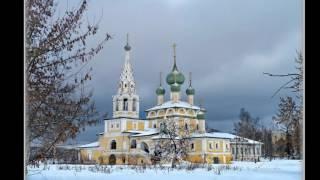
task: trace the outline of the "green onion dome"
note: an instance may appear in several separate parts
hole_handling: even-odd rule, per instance
[[[195,89],[191,87],[189,87],[188,89],[187,87],[186,94],[189,95],[194,95],[195,93]]]
[[[180,90],[180,85],[176,83],[172,84],[170,87],[172,92],[179,92]]]
[[[197,119],[205,119],[205,117],[204,112],[200,111],[197,115]]]
[[[171,73],[168,74],[166,80],[169,85],[171,85],[175,83],[179,84],[180,85],[184,83],[185,79],[184,75],[182,73],[178,71],[176,64],[175,63]]]
[[[164,95],[165,93],[165,89],[164,88],[160,86],[160,88],[159,86],[156,90],[156,94],[159,95]]]

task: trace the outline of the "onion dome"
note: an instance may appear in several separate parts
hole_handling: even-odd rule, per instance
[[[200,111],[197,115],[197,119],[205,119],[205,115],[204,112]]]
[[[192,86],[191,75],[191,71],[189,74],[189,86],[186,91],[186,94],[189,95],[194,95],[195,94],[195,90]]]
[[[188,87],[186,91],[186,94],[189,95],[194,95],[195,93],[195,89],[191,87]]]
[[[156,94],[159,95],[164,95],[165,93],[165,89],[164,88],[160,86],[160,88],[159,86],[156,90]]]
[[[130,51],[131,49],[131,45],[130,47],[127,43],[125,47],[124,45],[124,49],[127,51]]]
[[[127,34],[127,43],[124,47],[124,48],[126,51],[130,51],[131,50],[131,46],[129,44],[129,34]]]
[[[184,75],[180,72],[179,71],[176,64],[176,57],[175,48],[175,44],[173,45],[174,51],[174,64],[171,72],[167,75],[166,80],[168,84],[172,86],[173,85],[177,86],[177,85],[179,86],[184,83],[185,79]],[[176,87],[173,87],[173,89],[176,89]]]
[[[170,88],[172,92],[179,92],[180,90],[180,85],[176,83],[175,83],[171,85]]]
[[[156,90],[156,94],[159,95],[164,95],[165,94],[165,90],[162,86],[162,72],[160,72],[160,82],[159,86]]]

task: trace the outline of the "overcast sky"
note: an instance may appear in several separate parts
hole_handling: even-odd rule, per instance
[[[274,78],[263,75],[263,72],[278,73],[286,73],[295,71],[294,58],[297,50],[301,49],[302,37],[302,5],[300,0],[197,0],[90,0],[88,7],[88,11],[84,18],[85,21],[96,22],[100,20],[98,35],[87,45],[92,46],[107,33],[112,35],[113,39],[107,42],[104,48],[89,65],[93,68],[93,78],[89,85],[94,89],[94,98],[99,111],[112,113],[112,97],[116,92],[117,85],[124,60],[124,46],[126,42],[126,33],[130,33],[131,57],[137,88],[137,92],[140,97],[140,107],[142,118],[146,117],[142,111],[155,105],[156,101],[155,90],[159,83],[159,72],[163,71],[165,77],[172,68],[172,43],[177,43],[177,65],[187,78],[189,72],[192,72],[193,86],[196,90],[195,99],[197,105],[202,98],[202,106],[207,109],[206,121],[213,128],[229,132],[233,131],[233,123],[237,121],[241,106],[245,108],[255,117],[260,117],[265,125],[271,125],[271,118],[276,113],[279,96],[292,95],[287,91],[283,91],[273,98],[271,96],[287,79]],[[103,124],[88,129],[78,137],[78,142],[90,142],[97,140],[96,133],[103,132]],[[71,7],[79,1],[74,0],[59,2],[61,6]],[[182,99],[186,98],[185,94],[186,82],[182,88]],[[169,87],[165,84],[167,100],[169,97]]]

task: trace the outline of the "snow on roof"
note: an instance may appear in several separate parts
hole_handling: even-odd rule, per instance
[[[158,105],[144,111],[150,111],[154,110],[163,109],[177,107],[188,108],[193,109],[200,110],[200,107],[192,105],[188,103],[183,101],[176,102],[170,101],[168,101],[160,105]]]
[[[95,142],[94,142],[87,144],[78,146],[76,147],[83,148],[88,148],[99,147],[99,142],[97,141]]]
[[[228,133],[218,132],[214,132],[212,133],[208,133],[196,134],[192,134],[191,137],[202,137],[219,138],[230,139],[241,138],[242,137]],[[258,141],[256,141],[246,138],[242,138],[248,142],[248,143],[253,144],[253,143],[258,144],[264,144]]]
[[[105,133],[103,132],[99,133],[96,135],[103,135]]]
[[[200,133],[194,134],[193,133],[191,137],[205,137],[220,138],[231,139],[236,137],[238,137],[232,134],[226,133],[216,132],[212,132],[214,133],[204,133],[198,134]]]
[[[149,135],[158,134],[158,132],[143,132],[143,133],[132,135],[132,137],[146,136]]]
[[[157,135],[155,136],[154,136],[150,139],[167,139],[170,137],[167,135]],[[179,137],[175,137],[175,139],[179,139]]]
[[[160,132],[156,129],[148,129],[144,131],[141,131],[131,130],[125,132],[133,133],[134,134],[130,136],[135,137],[144,136],[151,135],[159,133]]]

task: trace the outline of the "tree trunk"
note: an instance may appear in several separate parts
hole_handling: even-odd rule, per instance
[[[27,165],[29,164],[30,152],[30,132],[28,126],[29,128],[28,124],[29,126],[29,122],[28,118],[25,118],[25,150],[24,154],[25,162],[24,161],[25,165],[25,174],[27,174]]]

